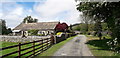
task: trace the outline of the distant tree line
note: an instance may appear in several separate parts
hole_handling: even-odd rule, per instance
[[[81,31],[81,33],[85,34],[90,33],[94,31],[98,31],[99,29],[99,28],[101,28],[102,31],[107,31],[108,30],[107,25],[106,23],[101,23],[100,27],[98,25],[94,24],[96,23],[87,24],[87,25],[86,27],[86,23],[81,23],[76,25],[75,23],[72,27],[72,29],[75,31]]]

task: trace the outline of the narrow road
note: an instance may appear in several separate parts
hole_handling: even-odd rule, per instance
[[[93,56],[89,49],[85,43],[87,38],[85,35],[77,35],[76,37],[71,40],[62,47],[56,52],[55,53],[53,56]]]

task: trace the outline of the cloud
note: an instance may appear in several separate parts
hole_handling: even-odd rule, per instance
[[[2,14],[1,18],[0,16],[1,19],[5,19],[6,21],[7,26],[13,28],[19,24],[21,23],[19,22],[23,21],[20,19],[23,19],[23,14],[24,10],[22,6],[17,4],[18,3],[12,2],[6,2],[2,3],[2,12],[0,14]]]
[[[47,0],[0,0],[2,2],[36,2],[45,1]]]
[[[18,7],[16,8],[9,14],[14,15],[22,15],[23,13],[23,8],[22,7]]]
[[[73,23],[74,23],[78,21],[79,13],[76,9],[76,2],[73,0],[48,0],[43,4],[42,5],[37,3],[38,4],[34,6],[34,10],[40,14],[42,16],[40,17],[44,17],[47,19],[45,20],[50,20],[51,19],[64,21],[70,23],[68,24]],[[60,17],[64,17],[65,18],[60,18]]]
[[[3,15],[3,13],[0,13],[0,19]]]
[[[44,4],[40,5],[42,4],[37,4],[39,5],[35,6],[35,10],[41,14],[43,16],[47,16],[45,17],[52,16],[53,16],[60,13],[64,11],[68,11],[71,10],[74,5],[74,0],[69,1],[71,0],[47,0]]]

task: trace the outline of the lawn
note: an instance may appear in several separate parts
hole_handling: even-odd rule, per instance
[[[113,56],[114,57],[114,56],[120,57],[120,54],[117,54],[117,53],[111,50],[110,50],[110,47],[107,44],[108,41],[112,40],[111,37],[108,36],[103,36],[106,37],[106,39],[99,40],[99,38],[95,36],[89,36],[89,35],[86,36],[88,37],[88,42],[86,43],[88,45],[89,49],[90,49],[94,56],[101,56],[97,58],[108,58],[108,57],[110,58],[110,56]],[[112,58],[112,57],[111,58]]]

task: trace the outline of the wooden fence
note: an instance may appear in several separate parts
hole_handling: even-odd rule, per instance
[[[53,44],[54,40],[53,42],[52,39],[56,39],[56,43],[60,42],[64,40],[69,37],[73,36],[75,35],[69,34],[64,34],[60,37],[57,37],[51,36],[51,38],[48,38],[35,41],[26,43],[20,43],[16,45],[12,46],[4,47],[5,48],[0,48],[0,51],[3,51],[9,49],[18,47],[16,48],[18,48],[17,51],[10,52],[10,53],[0,56],[0,58],[4,58],[12,55],[17,53],[18,54],[14,57],[11,58],[23,58],[22,56],[25,56],[23,57],[26,58],[33,57],[39,54],[40,54],[49,48],[51,48],[49,47]],[[23,48],[21,47],[28,44],[33,44],[31,46],[26,48]],[[24,53],[21,52],[25,51],[29,49],[33,49]],[[28,54],[31,53],[33,53],[27,56],[24,55]],[[37,43],[39,44],[36,44]],[[37,47],[37,48],[36,49],[36,47]]]
[[[10,56],[10,55],[18,53],[18,55],[11,58],[23,58],[21,57],[32,52],[33,53],[27,56],[24,57],[26,58],[33,57],[43,52],[48,49],[51,45],[51,41],[50,38],[45,38],[47,39],[43,39],[31,42],[25,43],[20,43],[16,45],[12,46],[4,47],[5,48],[0,48],[0,52],[1,51],[9,49],[17,47],[19,49],[16,51],[14,51],[7,54],[1,56],[0,58],[4,58]],[[22,48],[23,45],[27,45],[28,44],[33,44],[31,46],[26,48]],[[24,53],[21,52],[29,49],[33,49]],[[35,44],[36,43],[38,44]],[[36,47],[38,48],[35,48]]]

